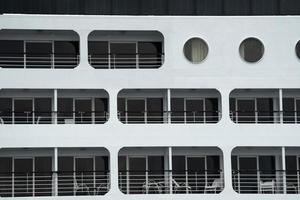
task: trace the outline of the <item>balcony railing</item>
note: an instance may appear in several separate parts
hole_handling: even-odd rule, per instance
[[[25,111],[21,112],[0,112],[0,124],[56,124],[54,123],[61,124],[102,124],[107,121],[109,117],[109,113],[105,111],[89,111],[67,112],[59,112],[61,111],[55,112],[54,111],[50,112]]]
[[[183,193],[187,194],[192,193],[207,193],[205,194],[214,193],[219,193],[224,189],[223,171],[200,171],[196,172],[186,171],[126,171],[119,171],[119,187],[121,191],[125,194],[168,194],[172,193],[174,194]]]
[[[109,190],[110,186],[110,177],[109,172],[105,171],[97,171],[81,172],[75,171],[77,172],[42,172],[16,173],[0,173],[0,197],[14,197],[37,196],[65,196],[88,195],[102,195],[106,194]]]
[[[89,57],[89,62],[94,68],[105,69],[128,69],[132,68],[141,69],[147,69],[158,68],[163,64],[164,60],[164,54],[141,54],[135,53],[137,54],[90,54]]]
[[[230,111],[230,117],[233,122],[238,123],[300,123],[300,111],[256,111],[246,110],[248,111],[242,110],[238,111]]]
[[[10,54],[6,53],[0,55],[0,67],[5,68],[23,68],[28,69],[26,68],[39,69],[65,69],[72,68],[76,67],[79,63],[79,55],[69,54],[38,54],[30,55],[25,53],[23,54]]]
[[[201,123],[205,124],[208,123],[217,123],[221,118],[221,112],[219,111],[142,111],[138,112],[126,111],[119,111],[118,116],[120,121],[126,124],[133,123],[131,124],[136,124],[140,123],[144,124],[163,123],[184,123],[188,124]]]
[[[246,171],[233,171],[233,186],[234,190],[238,193],[243,193],[247,194],[251,193],[262,194],[278,194],[285,193],[298,194],[300,191],[300,180],[299,171],[285,171],[281,170],[271,171],[264,171],[248,170]]]

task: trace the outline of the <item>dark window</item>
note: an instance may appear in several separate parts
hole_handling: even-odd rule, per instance
[[[264,53],[264,46],[261,41],[255,38],[246,38],[241,44],[239,48],[239,51],[242,58],[246,61],[252,63],[259,61],[262,57]]]
[[[91,99],[76,99],[75,102],[75,123],[80,124],[88,124],[92,122],[92,103]]]
[[[111,68],[127,69],[132,68],[137,68],[137,64],[136,47],[136,43],[111,43],[110,46],[111,60],[110,58]]]
[[[275,173],[276,175],[275,166],[275,156],[259,156],[259,161],[260,179],[263,181],[271,181],[275,179]]]
[[[33,116],[32,101],[31,99],[26,100],[20,99],[15,99],[14,102],[14,119],[16,124],[32,124],[33,120]]]
[[[25,57],[26,63],[26,68],[52,68],[53,66],[52,58],[53,54],[52,47],[52,43],[50,42],[26,42],[26,59]]]
[[[100,124],[105,123],[108,119],[108,99],[106,98],[95,98],[95,123]]]
[[[172,161],[173,177],[176,182],[181,184],[185,183],[185,175],[186,171],[185,164],[185,156],[172,156]]]
[[[35,196],[51,196],[52,194],[52,158],[50,157],[35,157]]]
[[[117,105],[118,103],[118,110],[119,120],[124,123],[126,122],[126,118],[124,117],[126,117],[125,102],[125,98],[118,98],[117,102],[118,101]]]
[[[255,104],[255,100],[238,99],[237,102],[237,122],[240,123],[255,123],[256,117]]]
[[[69,196],[74,195],[74,162],[74,158],[72,157],[58,157],[58,171],[59,169],[58,178],[58,195],[61,196]]]
[[[219,113],[220,115],[219,111],[218,107],[219,107],[218,103],[218,99],[216,98],[206,98],[205,101],[205,110],[206,122],[209,123],[217,123],[219,120]]]
[[[33,194],[33,169],[33,159],[31,158],[17,158],[19,159],[14,159],[14,191],[15,197],[30,196],[34,195]],[[24,183],[28,184],[27,185],[27,187],[24,187]]]
[[[258,123],[272,123],[274,120],[273,115],[274,117],[273,104],[273,99],[271,98],[257,98],[257,99]]]
[[[286,123],[295,123],[295,99],[293,98],[283,98],[283,122]]]
[[[73,119],[73,99],[71,98],[58,98],[58,118],[57,122],[61,124],[68,123],[74,123],[76,122],[72,121]]]
[[[162,43],[160,42],[138,42],[138,48],[139,68],[158,68],[162,65],[163,61],[162,47]]]
[[[24,49],[24,45],[23,41],[9,40],[0,40],[0,66],[3,68],[24,68],[24,53],[23,55]]]
[[[38,124],[50,124],[52,121],[52,102],[51,98],[36,98],[35,101],[35,122]]]
[[[163,123],[163,99],[161,98],[148,98],[147,101],[147,123]]]
[[[182,98],[171,98],[171,122],[174,123],[183,123],[185,119],[184,118],[185,113],[184,106],[184,99]]]
[[[11,197],[12,195],[12,158],[8,157],[0,157],[0,194],[1,197]]]
[[[104,68],[109,68],[109,55],[108,46],[108,42],[104,41],[89,41],[88,43],[89,59],[89,63],[95,68],[100,69]]]
[[[127,101],[127,110],[126,114],[127,122],[130,123],[145,123],[145,100],[141,99],[142,100],[135,99],[137,100],[129,99]]]
[[[55,68],[64,68],[68,69],[69,68],[73,68],[77,66],[79,62],[79,42],[77,41],[55,41],[54,44],[54,61]]]
[[[185,115],[187,124],[188,123],[196,123],[203,122],[204,120],[204,103],[202,99],[186,99],[186,113]]]
[[[3,122],[0,123],[11,124],[12,122],[12,99],[10,98],[0,98],[0,116],[3,121]]]

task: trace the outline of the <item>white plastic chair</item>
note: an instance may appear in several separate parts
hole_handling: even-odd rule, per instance
[[[86,185],[88,184],[82,183],[78,183],[76,177],[74,180],[74,190],[75,196],[78,191],[82,192],[86,192],[88,196],[89,194],[90,196],[90,191],[88,186]]]
[[[184,191],[187,193],[191,193],[191,187],[184,183],[178,183],[173,179],[172,178],[172,182],[174,189],[174,193],[176,193]]]
[[[208,184],[208,182],[205,186],[204,193],[206,193],[212,191],[216,194],[217,192],[218,187],[220,190],[222,187],[222,182],[220,178],[217,179],[213,179],[215,180],[211,183],[213,184]]]
[[[275,193],[275,180],[270,180],[272,181],[260,181],[259,184],[259,193],[270,192],[273,194]]]

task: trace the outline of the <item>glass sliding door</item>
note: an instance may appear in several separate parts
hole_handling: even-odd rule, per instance
[[[40,68],[38,69],[44,68],[48,69],[53,67],[53,62],[52,58],[53,50],[53,43],[51,42],[25,42],[26,60],[26,68]]]
[[[287,188],[287,193],[289,194],[293,194],[298,193],[299,183],[299,173],[297,167],[299,164],[300,158],[296,158],[298,157],[296,156],[292,156],[286,156],[285,160],[286,162],[286,182],[288,187]],[[299,159],[299,161],[297,160]]]
[[[92,123],[92,100],[90,99],[75,99],[75,122],[78,124],[88,124]]]
[[[147,123],[163,123],[163,99],[161,98],[147,98]]]
[[[73,109],[73,99],[71,98],[58,98],[58,120],[57,120],[59,124],[65,124],[70,123],[68,124],[73,124],[75,123]]]
[[[151,68],[158,68],[162,65],[163,61],[162,48],[162,43],[160,42],[138,42],[138,56],[139,68],[146,68],[144,69]]]
[[[90,41],[88,42],[89,54],[89,62],[94,68],[99,69],[108,69],[109,67],[110,62],[109,59],[109,51],[108,42],[104,41]]]
[[[51,98],[35,98],[35,123],[38,124],[51,124],[52,122],[52,102]]]
[[[97,188],[95,186],[95,182],[96,182],[94,174],[94,159],[92,158],[75,158],[75,169],[76,173],[75,182],[75,189],[76,195],[87,195],[91,193],[93,194],[96,193]]]
[[[257,114],[257,122],[260,123],[270,123],[274,122],[274,116],[273,103],[273,99],[271,98],[258,98],[256,99],[257,103],[257,109],[256,109],[258,113]]]
[[[204,188],[207,183],[211,181],[207,175],[205,157],[187,157],[187,183],[186,185],[190,186],[192,191],[192,193],[202,193],[204,192]],[[187,191],[181,191],[184,192],[189,192]]]
[[[286,123],[295,123],[295,115],[296,117],[295,109],[296,111],[295,106],[295,99],[293,98],[283,98],[283,122]]]
[[[137,56],[136,43],[110,43],[110,53],[111,57],[110,60],[111,68],[122,69],[126,69],[137,68]]]
[[[33,196],[33,184],[34,186],[33,177],[33,159],[31,158],[15,158],[14,161],[14,195],[15,197],[28,196]]]
[[[148,183],[149,181],[153,181],[156,183],[165,183],[161,185],[168,185],[168,180],[169,179],[165,178],[164,164],[164,157],[162,156],[148,156]],[[166,193],[168,192],[167,187],[163,188],[164,187],[158,188],[160,187],[152,187],[154,186],[147,188],[148,189],[147,193],[152,194],[162,193]]]
[[[74,173],[74,157],[68,156],[64,156],[62,157],[58,157],[58,171],[59,169],[58,176],[58,195],[61,196],[70,196],[75,195],[75,189],[74,178],[75,180]]]
[[[35,196],[51,196],[52,194],[52,179],[53,181],[52,172],[52,158],[50,157],[35,157],[34,163],[35,167],[34,185],[35,187]]]
[[[101,124],[105,123],[108,119],[108,99],[104,98],[95,98],[95,123],[97,124]]]
[[[15,99],[14,102],[14,120],[15,124],[32,124],[33,122],[33,103],[32,99]]]
[[[12,197],[13,195],[13,184],[12,167],[12,158],[10,157],[0,157],[0,197]]]
[[[204,122],[204,100],[200,99],[186,99],[185,103],[186,109],[186,123],[197,123]]]
[[[129,193],[132,194],[137,194],[145,192],[145,188],[143,188],[143,186],[146,182],[146,157],[129,157]]]
[[[171,98],[171,122],[174,123],[184,123],[185,121],[185,117],[184,98]]]
[[[0,124],[4,123],[5,124],[11,124],[12,122],[12,99],[10,98],[0,98]]]
[[[257,158],[255,157],[239,157],[239,161],[238,165],[239,169],[239,173],[237,174],[238,178],[239,187],[238,188],[238,192],[241,193],[258,193],[258,173]]]
[[[236,113],[237,118],[237,122],[240,123],[255,123],[256,121],[255,103],[255,99],[237,99],[237,115]]]
[[[296,117],[297,115],[296,119],[297,123],[300,123],[300,99],[296,99],[296,103],[295,101],[296,107]]]
[[[127,122],[130,123],[145,123],[145,99],[127,99],[127,112],[126,110],[127,118]]]
[[[109,161],[108,156],[96,156],[95,159],[95,186],[97,189],[97,195],[103,195],[107,193],[109,189],[110,184],[109,179]]]

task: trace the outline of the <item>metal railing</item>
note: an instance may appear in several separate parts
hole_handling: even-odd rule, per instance
[[[63,112],[57,111],[59,112],[50,111],[52,112],[34,111],[25,111],[21,112],[0,112],[0,124],[102,124],[107,121],[109,117],[109,113],[105,111],[81,111],[67,112]]]
[[[119,187],[121,191],[125,194],[175,194],[182,193],[186,194],[193,193],[203,193],[207,194],[211,193],[215,194],[219,193],[223,190],[224,186],[223,171],[197,171],[199,172],[191,171],[130,171],[119,171]]]
[[[300,177],[299,171],[285,171],[281,170],[269,171],[243,170],[245,171],[233,171],[233,186],[234,190],[238,193],[253,194],[251,193],[262,194],[283,194],[287,193],[294,194],[298,194],[300,191]]]
[[[19,173],[15,172],[9,173],[0,173],[0,197],[14,197],[37,196],[66,196],[89,195],[102,195],[106,194],[109,190],[110,186],[110,176],[109,172],[105,171],[95,171],[81,172],[75,171],[77,172],[33,172]]]
[[[274,110],[267,111],[247,110],[241,110],[237,111],[230,111],[230,117],[233,122],[238,123],[297,123],[295,124],[300,123],[300,111],[272,111]]]
[[[90,54],[88,60],[89,58],[89,61],[90,65],[97,69],[133,69],[131,68],[138,69],[147,69],[158,68],[163,64],[164,60],[164,54],[143,54],[138,53],[134,54]]]
[[[36,69],[65,69],[74,68],[78,65],[80,60],[79,55],[71,54],[36,54],[32,55],[24,53],[22,54],[9,54],[7,53],[3,54],[4,53],[0,54],[0,67],[5,68],[22,68],[29,69],[27,68]]]
[[[121,122],[127,124],[131,124],[129,123],[136,124],[140,123],[144,124],[165,123],[184,123],[188,124],[201,123],[205,124],[208,123],[217,123],[221,118],[221,112],[219,111],[141,111],[137,112],[127,111],[119,111],[118,113],[118,117]]]

